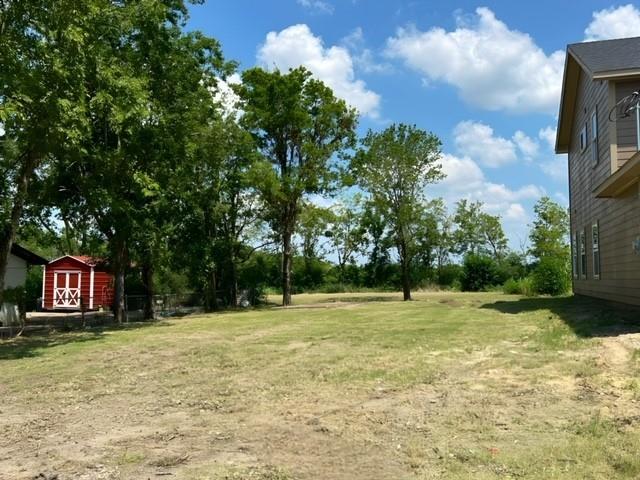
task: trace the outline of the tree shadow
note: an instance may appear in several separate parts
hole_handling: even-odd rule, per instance
[[[611,302],[594,298],[575,295],[568,297],[549,297],[519,298],[512,301],[498,301],[482,305],[481,308],[497,310],[502,313],[515,314],[546,310],[555,315],[564,322],[580,337],[601,337],[616,336],[631,333],[640,333],[640,307]]]
[[[37,357],[43,355],[46,349],[69,344],[79,344],[99,342],[107,338],[106,332],[122,330],[134,330],[152,327],[169,325],[169,322],[157,321],[152,322],[141,322],[119,325],[98,326],[81,330],[75,330],[67,332],[62,332],[54,330],[42,332],[34,332],[27,335],[23,335],[5,340],[0,340],[0,360],[7,360]]]

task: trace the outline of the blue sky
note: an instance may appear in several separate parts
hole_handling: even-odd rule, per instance
[[[189,28],[198,29],[220,40],[226,57],[240,62],[240,70],[257,65],[283,69],[304,64],[361,112],[360,130],[381,129],[392,122],[413,123],[436,134],[443,140],[443,170],[449,175],[445,181],[429,190],[431,196],[443,196],[451,206],[460,197],[483,201],[490,212],[501,215],[512,247],[519,248],[526,239],[534,202],[545,193],[561,203],[567,204],[566,157],[554,155],[551,145],[554,140],[565,50],[567,43],[640,35],[640,10],[632,4],[597,1],[543,1],[531,2],[499,1],[480,3],[466,1],[370,0],[242,0],[208,1],[204,5],[192,6]]]

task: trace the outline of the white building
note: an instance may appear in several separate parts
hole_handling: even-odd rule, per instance
[[[13,244],[8,258],[7,267],[5,274],[5,289],[11,289],[25,285],[28,269],[30,265],[47,265],[47,260],[32,252],[16,244]],[[17,306],[6,303],[0,306],[0,325],[7,325],[15,322],[17,315]]]

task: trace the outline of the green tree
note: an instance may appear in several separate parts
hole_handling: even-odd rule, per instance
[[[89,55],[86,36],[82,34],[87,29],[87,18],[93,10],[92,2],[77,2],[70,0],[54,2],[36,0],[28,2],[16,1],[0,2],[0,305],[2,300],[7,259],[26,205],[30,202],[30,187],[34,179],[48,176],[48,166],[55,152],[77,145],[86,131],[87,125],[83,104],[85,93],[83,60]]]
[[[241,122],[253,135],[265,160],[258,176],[261,195],[269,210],[268,220],[282,248],[282,279],[283,305],[291,305],[291,276],[293,253],[293,237],[305,195],[325,192],[331,189],[336,175],[331,163],[336,156],[355,144],[356,112],[334,96],[333,92],[319,80],[313,79],[308,71],[301,67],[284,74],[277,70],[270,72],[255,67],[242,74],[243,84],[237,89],[242,101],[241,107],[243,111]]]
[[[455,253],[462,255],[469,253],[477,255],[490,255],[497,260],[505,255],[508,249],[507,242],[499,216],[494,216],[484,212],[482,202],[471,202],[464,199],[456,203],[456,209],[453,220],[457,227],[454,233],[455,245],[454,249]]]
[[[426,186],[437,181],[443,177],[439,162],[441,141],[434,135],[414,126],[395,124],[378,133],[370,131],[362,141],[362,147],[352,159],[351,166],[354,176],[362,188],[369,194],[384,216],[390,228],[401,265],[403,296],[405,300],[411,300],[411,262],[415,253],[416,237],[416,219],[423,203]]]
[[[356,199],[345,204],[338,205],[332,209],[332,213],[331,226],[329,234],[329,240],[337,257],[337,261],[340,278],[340,282],[344,285],[346,278],[346,266],[353,263],[357,254],[362,248],[364,241],[364,230],[362,224],[362,214],[358,206],[358,200]]]
[[[540,260],[546,257],[562,258],[569,262],[570,248],[568,240],[569,236],[569,217],[567,209],[554,202],[548,197],[542,197],[533,208],[536,216],[531,228],[530,239],[532,245],[530,252],[536,259]]]
[[[179,264],[186,265],[193,285],[204,292],[206,310],[214,310],[217,306],[217,290],[224,290],[229,304],[236,305],[238,294],[238,269],[240,264],[245,262],[258,245],[248,246],[258,241],[260,230],[261,206],[252,185],[253,179],[252,169],[257,159],[255,147],[251,136],[230,117],[214,116],[200,127],[193,154],[185,159],[176,170],[170,186],[175,207],[171,214],[176,219],[173,239],[175,247],[174,256]]]
[[[80,148],[67,149],[61,159],[57,182],[63,186],[56,201],[75,210],[77,215],[90,215],[108,242],[111,263],[115,273],[115,318],[121,322],[124,315],[125,274],[130,262],[133,237],[145,248],[140,248],[142,261],[149,262],[155,257],[146,251],[154,247],[154,235],[136,235],[140,230],[153,227],[156,222],[148,220],[150,216],[157,220],[158,206],[162,204],[163,187],[179,162],[192,151],[195,127],[212,107],[210,88],[214,87],[216,73],[225,67],[218,43],[197,33],[183,34],[187,10],[184,2],[99,2],[102,8],[93,10],[80,34],[88,42],[83,57],[83,100],[79,103],[87,118],[87,133],[82,138]]]

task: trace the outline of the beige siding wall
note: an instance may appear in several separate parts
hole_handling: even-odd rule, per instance
[[[637,150],[636,119],[634,113],[626,118],[620,119],[616,122],[618,158],[617,167],[622,166]],[[634,80],[632,81],[617,82],[615,85],[616,96],[616,103],[626,96],[640,89],[640,81]]]
[[[8,260],[5,278],[5,289],[13,288],[23,286],[26,280],[27,270],[27,263],[22,259],[10,254]]]
[[[637,186],[629,190],[622,198],[610,199],[596,199],[593,190],[612,173],[610,144],[626,140],[618,128],[612,129],[609,120],[608,82],[592,81],[585,75],[581,75],[569,154],[571,230],[573,237],[576,232],[586,229],[586,250],[587,264],[586,279],[574,277],[574,293],[640,305],[640,256],[634,253],[631,242],[640,235],[640,198]],[[600,279],[594,279],[591,229],[593,222],[599,222],[601,269]],[[591,143],[592,134],[590,116],[596,105],[598,110],[599,144],[599,163],[592,162]],[[586,122],[588,126],[589,146],[581,152],[579,138],[580,132]]]

